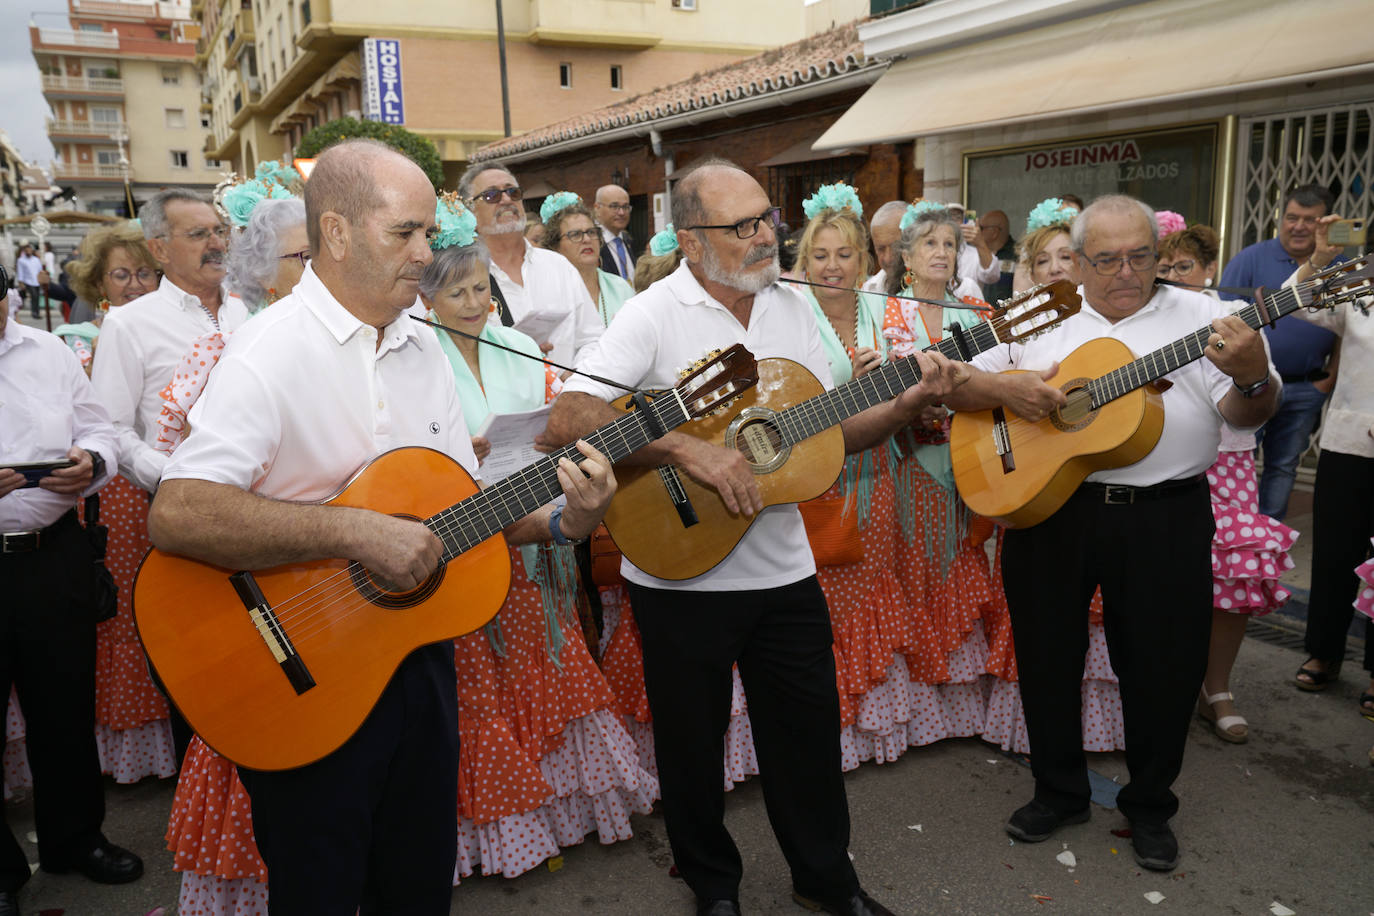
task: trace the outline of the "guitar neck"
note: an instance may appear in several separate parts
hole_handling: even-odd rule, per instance
[[[819,433],[868,408],[892,399],[921,381],[921,373],[914,357],[903,357],[880,367],[857,379],[799,403],[781,412],[775,421],[784,446],[789,446]],[[980,322],[969,328],[960,328],[922,352],[939,352],[950,360],[967,361],[1000,343],[992,323]]]
[[[488,539],[512,523],[553,500],[562,490],[557,475],[558,461],[566,457],[578,463],[585,458],[573,443],[555,450],[546,457],[424,521],[445,545],[444,562]],[[636,409],[582,438],[615,463],[656,439],[649,418]],[[650,402],[650,410],[663,432],[675,428],[690,418],[676,391],[670,391]]]
[[[1090,382],[1088,386],[1093,407],[1097,408],[1201,358],[1206,351],[1207,341],[1213,330],[1209,325]],[[1296,288],[1285,287],[1272,293],[1264,293],[1260,304],[1250,304],[1234,313],[1252,329],[1259,330],[1262,326],[1309,304],[1312,286],[1304,284]]]

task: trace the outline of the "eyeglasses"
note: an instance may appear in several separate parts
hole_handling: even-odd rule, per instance
[[[1139,252],[1128,256],[1106,257],[1095,260],[1084,255],[1083,259],[1094,267],[1099,276],[1112,276],[1119,273],[1122,263],[1128,263],[1132,271],[1141,272],[1153,267],[1157,260],[1157,252]]]
[[[278,260],[297,259],[300,263],[303,270],[312,257],[308,249],[304,249],[299,251],[278,256]]]
[[[503,195],[507,196],[510,201],[515,202],[522,200],[523,192],[519,187],[513,186],[502,188],[491,188],[474,195],[472,201],[480,199],[489,204],[497,204]]]
[[[127,285],[131,279],[136,279],[142,285],[146,286],[150,285],[155,281],[157,276],[156,271],[148,268],[142,268],[132,272],[125,268],[118,268],[107,272],[106,277],[119,285]]]
[[[632,205],[628,203],[611,203],[607,204],[601,204],[599,205],[618,212],[630,212],[632,209]]]
[[[569,240],[575,243],[580,243],[584,241],[591,240],[599,235],[599,230],[592,228],[580,230],[574,230],[562,233],[560,237]]]
[[[197,244],[202,244],[208,241],[212,235],[222,241],[227,241],[230,236],[230,229],[226,226],[218,226],[213,228],[201,227],[179,235],[180,237]],[[172,237],[177,237],[177,233],[172,233]]]
[[[1158,275],[1162,277],[1166,277],[1172,272],[1179,276],[1183,276],[1192,272],[1196,266],[1196,261],[1192,260],[1181,260],[1170,264],[1159,264],[1158,269]]]
[[[769,221],[770,228],[777,229],[780,224],[780,208],[774,207],[767,210],[759,216],[747,218],[732,224],[716,225],[699,225],[684,227],[689,230],[704,229],[712,229],[733,230],[739,239],[748,239],[753,237],[757,234],[760,224],[765,220]]]

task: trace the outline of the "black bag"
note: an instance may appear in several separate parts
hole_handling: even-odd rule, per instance
[[[118,614],[118,586],[112,574],[105,564],[109,528],[98,523],[99,513],[99,499],[97,493],[85,498],[83,505],[83,518],[86,534],[91,545],[95,569],[93,602],[94,620],[98,623],[112,619]]]

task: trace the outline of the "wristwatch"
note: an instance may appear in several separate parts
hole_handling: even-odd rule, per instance
[[[99,480],[106,468],[106,463],[102,455],[97,451],[85,449],[86,453],[90,456],[92,464],[92,481]]]
[[[563,514],[563,507],[556,506],[549,517],[549,530],[554,543],[563,546],[580,544],[588,540],[588,537],[574,538],[568,538],[561,529],[560,525]]]
[[[1266,375],[1263,379],[1247,385],[1242,385],[1237,381],[1233,380],[1233,383],[1243,398],[1250,399],[1254,398],[1267,391],[1271,383],[1270,375]]]

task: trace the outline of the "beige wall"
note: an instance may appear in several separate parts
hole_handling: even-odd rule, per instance
[[[870,0],[819,0],[806,6],[803,10],[805,35],[810,36],[868,16],[870,12]]]
[[[199,124],[200,88],[195,69],[189,61],[177,65],[180,72],[180,86],[163,85],[161,67],[167,62],[124,60],[121,68],[125,86],[126,113],[130,126],[129,156],[135,182],[143,184],[213,183],[218,180],[218,170],[206,169],[203,151],[204,133]],[[188,169],[174,168],[171,164],[170,150],[185,150],[188,154]],[[169,107],[183,112],[183,128],[167,127],[166,112]]]

